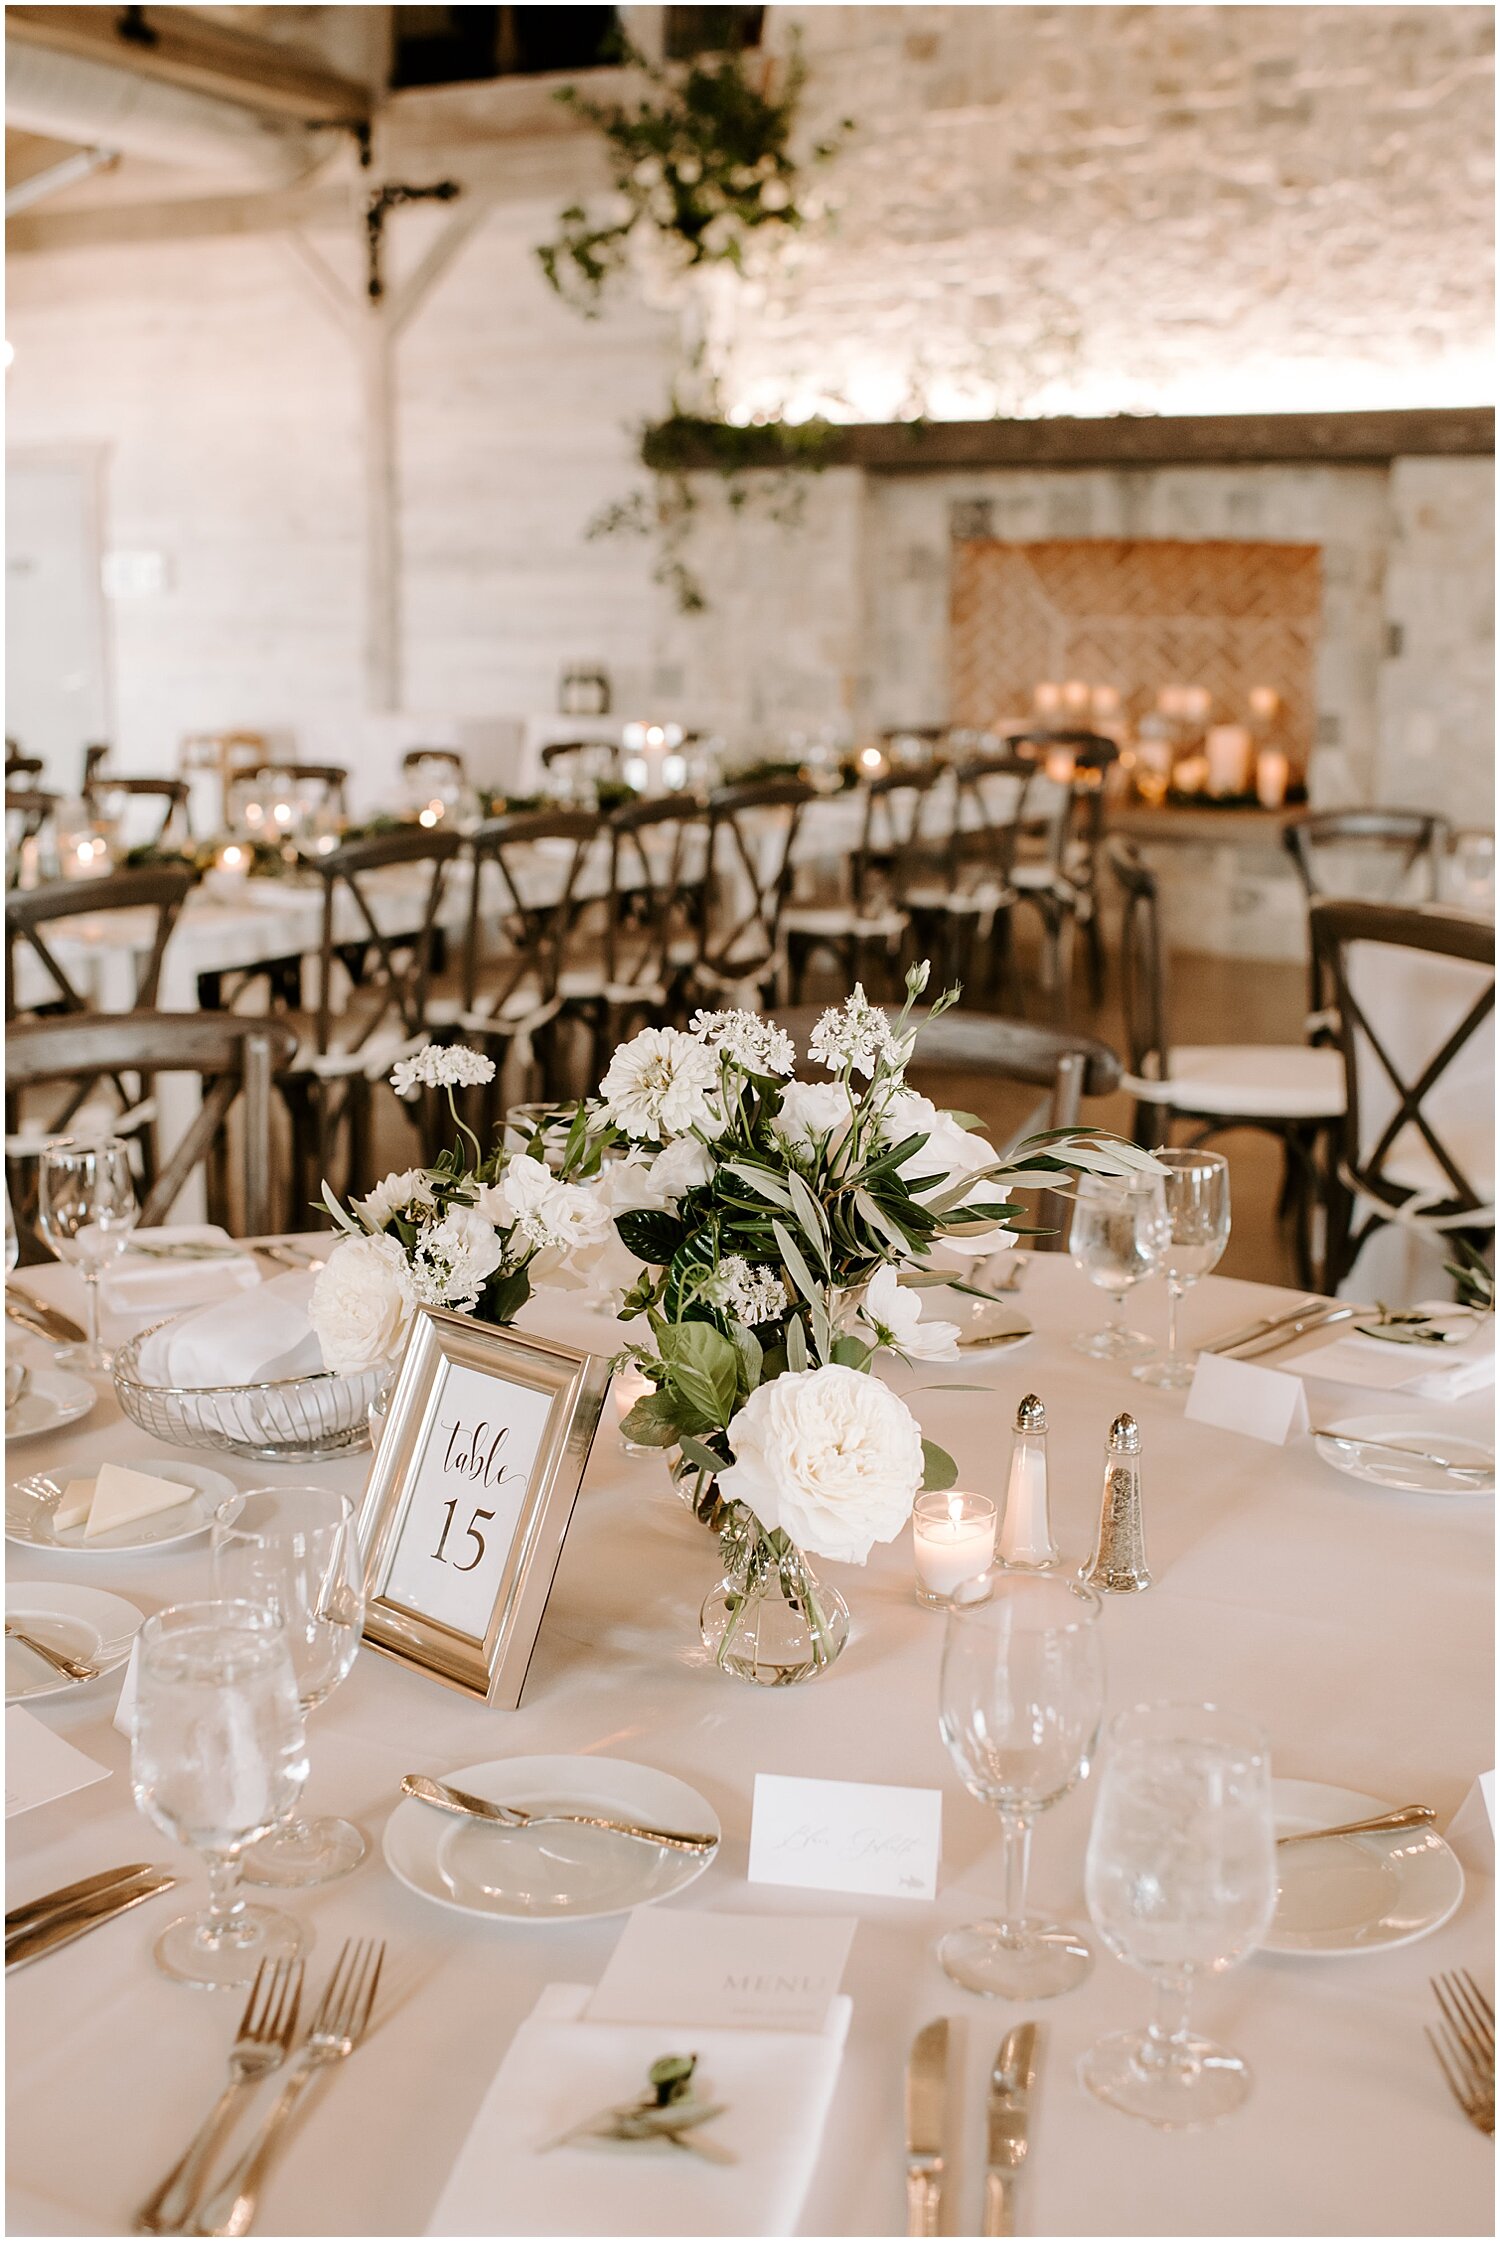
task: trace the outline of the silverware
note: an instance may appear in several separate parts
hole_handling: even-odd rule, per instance
[[[129,1883],[152,1872],[150,1863],[138,1863],[107,1870],[18,1906],[5,1914],[5,1933],[7,1942],[22,1931],[31,1929],[42,1920],[67,1911],[74,1905],[109,1889]]]
[[[56,1344],[76,1345],[86,1343],[86,1334],[79,1325],[61,1311],[19,1286],[7,1282],[5,1290],[5,1314],[34,1333]]]
[[[1302,1336],[1334,1326],[1367,1311],[1356,1305],[1325,1304],[1316,1311],[1296,1317],[1280,1325],[1257,1341],[1243,1342],[1233,1351],[1237,1360],[1249,1360],[1283,1349]]]
[[[423,1775],[410,1773],[402,1778],[401,1789],[409,1796],[446,1811],[516,1829],[566,1823],[599,1828],[622,1834],[666,1849],[695,1854],[712,1853],[717,1847],[719,1838],[665,1831],[604,1816],[569,1812],[536,1812],[521,1808],[499,1805]]]
[[[385,1942],[365,1939],[345,1942],[304,2043],[271,2110],[251,2144],[225,2182],[194,2220],[194,2232],[210,2235],[242,2235],[250,2230],[273,2154],[299,2101],[322,2071],[348,2057],[361,2043],[368,2028],[385,1952]]]
[[[1495,2065],[1494,2009],[1466,1969],[1429,1980],[1442,2016],[1438,2028],[1425,2028],[1451,2092],[1471,2124],[1493,2138]]]
[[[62,1499],[63,1487],[58,1481],[45,1474],[34,1474],[18,1479],[13,1485],[16,1491],[46,1507],[53,1507]]]
[[[1370,1448],[1411,1458],[1468,1477],[1488,1477],[1493,1475],[1493,1465],[1466,1464],[1402,1442],[1342,1433],[1326,1428],[1311,1427],[1312,1436],[1327,1440],[1341,1447],[1353,1449]]]
[[[192,2217],[216,2153],[247,2090],[282,2065],[294,2036],[303,1983],[303,1962],[281,1961],[268,1965],[263,1959],[253,1981],[229,2059],[229,2081],[180,2160],[136,2214],[135,2231],[142,2233],[183,2233],[192,2231]]]
[[[7,1972],[51,1952],[175,1885],[179,1878],[167,1872],[154,1870],[134,1883],[112,1887],[66,1911],[41,1919],[34,1927],[6,1940],[5,1965]]]
[[[906,2073],[907,2236],[932,2237],[940,2232],[944,2170],[944,2133],[950,2029],[948,2018],[939,2018],[924,2026],[912,2043]]]
[[[1016,2177],[1027,2155],[1030,2100],[1036,2069],[1037,2025],[1026,2023],[1013,2028],[1001,2043],[991,2076],[988,2107],[987,2148],[983,2234],[988,2237],[1014,2235],[1014,2197]]]
[[[325,1264],[325,1257],[317,1255],[280,1239],[265,1239],[244,1241],[254,1253],[284,1267],[296,1270],[309,1269],[321,1269]]]
[[[1264,1337],[1300,1316],[1310,1314],[1326,1303],[1315,1297],[1308,1297],[1289,1308],[1239,1327],[1207,1343],[1200,1351],[1224,1355]]]
[[[1435,1809],[1427,1805],[1414,1804],[1377,1816],[1322,1828],[1289,1832],[1279,1836],[1275,1842],[1281,1846],[1321,1839],[1372,1832],[1393,1831],[1430,1824],[1436,1820]]]
[[[23,1628],[20,1623],[7,1617],[4,1628],[5,1638],[14,1640],[40,1656],[47,1664],[70,1680],[81,1682],[92,1680],[102,1671],[101,1667],[56,1650]]]

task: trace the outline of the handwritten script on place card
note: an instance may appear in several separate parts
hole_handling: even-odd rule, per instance
[[[749,1881],[912,1899],[933,1899],[941,1844],[941,1793],[935,1790],[762,1774],[756,1777],[748,1874]]]
[[[640,1909],[632,1914],[585,2012],[590,2021],[760,2028],[820,2032],[826,2028],[856,1927],[854,1919],[753,1916]]]
[[[1308,1431],[1310,1423],[1303,1380],[1286,1372],[1206,1352],[1200,1355],[1185,1411],[1188,1419],[1282,1446],[1294,1434]]]

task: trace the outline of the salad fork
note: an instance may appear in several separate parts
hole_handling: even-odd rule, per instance
[[[1464,2114],[1475,2127],[1493,2139],[1495,2066],[1494,2009],[1469,1972],[1465,1969],[1429,1980],[1443,2019],[1436,2030],[1426,2029],[1446,2082]]]
[[[135,2229],[139,2233],[178,2234],[194,2231],[190,2223],[215,2153],[246,2090],[281,2066],[295,2031],[303,1980],[303,1963],[282,1961],[269,1965],[263,1960],[252,1984],[229,2061],[229,2081],[185,2153],[136,2216]]]

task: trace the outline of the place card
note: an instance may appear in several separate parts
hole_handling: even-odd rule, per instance
[[[1491,1771],[1478,1776],[1445,1832],[1447,1841],[1466,1868],[1480,1874],[1493,1875],[1495,1866],[1494,1825],[1496,1772]]]
[[[5,1819],[57,1800],[107,1777],[110,1770],[91,1760],[20,1707],[10,1707],[5,1715]]]
[[[140,1635],[138,1631],[132,1642],[126,1670],[112,1724],[120,1734],[133,1741],[135,1722],[139,1673]]]
[[[584,2013],[592,2021],[823,2032],[839,1987],[856,1926],[852,1918],[812,1918],[684,1912],[652,1908],[633,1911]]]
[[[1200,1354],[1185,1411],[1186,1418],[1276,1445],[1284,1445],[1293,1435],[1306,1432],[1311,1428],[1303,1380],[1290,1374],[1207,1352]]]
[[[755,1780],[748,1881],[919,1900],[934,1899],[941,1844],[942,1795],[939,1790],[761,1774]]]

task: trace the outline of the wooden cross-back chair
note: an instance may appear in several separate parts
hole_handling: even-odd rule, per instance
[[[1032,762],[997,747],[954,763],[956,807],[950,846],[948,881],[949,951],[946,970],[971,993],[1008,998],[1019,1010],[1022,998],[1013,969],[1010,916],[1017,897],[1013,875],[1035,769]]]
[[[1068,775],[1050,782],[1057,790],[1050,813],[1029,820],[1029,832],[1039,846],[1033,859],[1017,861],[1015,880],[1018,898],[1032,904],[1040,916],[1046,945],[1044,984],[1065,1004],[1070,971],[1072,934],[1078,930],[1084,938],[1090,997],[1096,1007],[1103,998],[1106,963],[1099,909],[1099,882],[1106,828],[1105,780],[1120,752],[1116,741],[1084,728],[1029,728],[1010,737],[1010,751],[1034,764],[1042,778],[1049,755],[1065,757]]]
[[[41,778],[46,770],[43,759],[22,754],[18,751],[12,754],[8,748],[5,765],[5,777],[7,789],[14,787],[20,789],[28,788],[32,781]]]
[[[844,984],[893,982],[914,912],[927,939],[941,946],[945,926],[949,839],[956,816],[950,773],[934,762],[921,767],[891,771],[863,785],[858,792],[862,811],[859,842],[841,858],[838,900],[804,900],[794,892],[781,911],[789,993],[795,1003],[813,959],[828,957]],[[828,797],[827,811],[846,816],[842,798]],[[822,801],[812,814],[823,815]]]
[[[400,769],[404,775],[427,764],[441,764],[449,767],[461,781],[466,775],[466,763],[464,755],[457,750],[439,747],[416,747],[404,753],[401,760]]]
[[[203,1166],[211,1218],[244,1235],[259,1235],[279,1225],[272,1202],[273,1080],[291,1058],[297,1037],[283,1022],[207,1013],[165,1014],[153,1010],[36,1020],[8,1030],[5,1050],[7,1107],[31,1100],[50,1088],[67,1086],[63,1108],[47,1115],[47,1134],[66,1133],[68,1121],[101,1086],[135,1078],[138,1103],[153,1110],[156,1075],[194,1073],[202,1078],[203,1103],[178,1144],[160,1156],[154,1120],[133,1135],[141,1156],[143,1193],[141,1223],[147,1226],[164,1221],[189,1178]],[[36,1158],[13,1157],[7,1152],[7,1182],[24,1251],[35,1228]],[[240,1170],[237,1190],[231,1183],[228,1123],[239,1103]]]
[[[1414,904],[1437,902],[1441,891],[1441,869],[1450,830],[1442,816],[1424,811],[1381,807],[1302,813],[1286,821],[1281,839],[1309,903],[1339,899]],[[1337,1027],[1332,992],[1309,940],[1309,1028],[1322,1040],[1335,1041]]]
[[[709,862],[713,869],[712,903],[704,948],[693,975],[713,1004],[733,1004],[747,986],[764,1001],[778,982],[782,973],[781,920],[794,876],[793,852],[804,813],[815,791],[801,778],[783,778],[724,786],[709,795]]]
[[[549,770],[559,763],[578,756],[592,757],[613,771],[618,769],[622,752],[618,742],[608,739],[577,738],[551,742],[541,747],[540,760],[543,768]]]
[[[1330,1231],[1329,1259],[1335,1284],[1346,1275],[1373,1231],[1395,1222],[1440,1235],[1456,1231],[1478,1247],[1494,1235],[1494,928],[1468,912],[1365,902],[1319,900],[1310,909],[1314,954],[1336,1014],[1346,1092]],[[1411,993],[1402,994],[1413,954],[1431,965]]]
[[[29,953],[47,975],[52,991],[22,1009],[33,1012],[58,1009],[77,1014],[91,1011],[90,999],[77,988],[57,955],[47,930],[70,920],[95,920],[106,914],[155,912],[150,941],[136,946],[136,1006],[146,1008],[155,1004],[167,944],[194,879],[187,867],[161,866],[109,873],[86,881],[53,881],[37,889],[9,893],[5,907],[5,1008],[7,1022],[18,1016],[16,969],[19,956]]]
[[[53,791],[27,786],[14,786],[8,783],[5,792],[5,831],[8,884],[14,884],[21,872],[20,853],[28,842],[38,839],[55,817],[61,798]]]
[[[601,1022],[605,1044],[643,1014],[659,1025],[682,1016],[692,971],[704,954],[709,873],[709,827],[706,806],[691,796],[675,795],[625,804],[604,820],[610,839],[610,885],[605,931],[604,983]]]
[[[348,772],[347,767],[329,764],[313,764],[270,758],[234,773],[234,784],[271,777],[286,777],[297,787],[316,786],[321,789],[323,803],[341,818],[347,816],[347,790]]]
[[[155,831],[147,839],[155,847],[174,839],[186,842],[191,838],[190,788],[184,779],[148,777],[116,777],[96,769],[85,782],[83,797],[92,816],[99,819],[124,819],[130,802],[160,800],[163,814]]]

